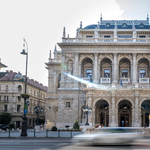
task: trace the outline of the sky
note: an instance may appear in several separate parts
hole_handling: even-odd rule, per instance
[[[23,39],[24,37],[28,44],[28,63],[27,76],[31,79],[33,79],[41,83],[46,86],[48,86],[48,72],[45,63],[48,62],[49,52],[52,49],[52,53],[56,44],[57,46],[57,50],[61,50],[57,44],[63,40],[61,40],[63,33],[63,27],[66,27],[66,36],[68,33],[70,37],[75,37],[76,33],[76,29],[80,26],[80,21],[82,21],[83,28],[88,25],[92,24],[96,24],[100,19],[100,14],[102,13],[103,20],[111,20],[124,19],[129,20],[131,19],[136,20],[140,19],[145,20],[147,16],[147,13],[150,14],[150,0],[85,0],[4,0],[0,0],[0,53],[1,63],[5,64],[8,68],[2,68],[0,71],[3,72],[7,70],[12,70],[16,72],[20,71],[24,76],[25,72],[26,59],[25,56],[20,54],[23,48]]]

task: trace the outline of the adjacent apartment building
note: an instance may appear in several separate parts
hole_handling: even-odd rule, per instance
[[[0,112],[7,112],[11,114],[12,118],[12,123],[13,123],[17,126],[15,127],[20,127],[22,122],[22,118],[24,111],[24,100],[21,96],[21,94],[24,94],[25,88],[25,81],[24,83],[25,76],[21,76],[23,75],[19,72],[18,73],[11,71],[7,71],[5,72],[0,72]],[[27,78],[27,94],[31,95],[30,96],[28,105],[27,114],[27,124],[29,128],[33,128],[35,125],[37,116],[34,111],[35,106],[39,106],[38,105],[44,109],[43,113],[40,116],[41,120],[45,118],[45,98],[47,94],[47,87],[32,79]]]
[[[63,30],[62,42],[57,43],[61,50],[57,51],[56,46],[54,52],[54,59],[51,58],[51,52],[49,58],[49,62],[46,63],[46,67],[48,71],[48,89],[46,105],[46,119],[55,123],[58,128],[72,127],[75,120],[77,118],[81,126],[86,123],[86,116],[83,112],[83,108],[88,105],[92,110],[88,117],[89,123],[92,127],[96,124],[100,124],[106,126],[115,126],[138,127],[143,126],[144,122],[149,127],[150,103],[150,33],[149,16],[144,20],[103,20],[101,15],[100,21],[96,24],[86,26],[82,28],[82,21],[76,32],[76,36],[73,38],[66,36],[65,27]]]

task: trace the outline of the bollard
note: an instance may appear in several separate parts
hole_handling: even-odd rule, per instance
[[[9,129],[9,138],[10,136],[10,127]]]
[[[72,130],[70,130],[70,135],[72,138]]]
[[[34,138],[35,136],[35,128],[34,130]]]
[[[60,137],[60,128],[58,131],[58,137]]]
[[[46,137],[48,137],[48,129],[46,129]]]

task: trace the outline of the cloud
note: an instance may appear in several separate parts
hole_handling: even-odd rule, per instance
[[[149,12],[150,14],[150,1],[148,0],[115,0],[119,6],[121,10],[124,10],[122,14],[122,18],[124,19],[128,19],[141,20],[139,19],[145,20],[147,16],[147,12]]]

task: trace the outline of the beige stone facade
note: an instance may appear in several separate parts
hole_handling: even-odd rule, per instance
[[[147,16],[147,20],[104,20],[100,19],[100,23],[96,25],[89,25],[82,29],[82,23],[80,24],[80,28],[77,29],[77,33],[75,38],[66,37],[65,27],[63,33],[62,42],[58,44],[62,51],[57,51],[56,46],[54,52],[54,59],[52,59],[50,54],[48,63],[46,63],[48,71],[48,90],[46,104],[46,117],[50,122],[54,122],[58,128],[64,128],[67,126],[72,127],[76,117],[81,125],[85,124],[86,120],[86,116],[83,112],[83,108],[87,105],[92,107],[92,111],[88,118],[90,125],[95,127],[95,124],[101,124],[105,126],[143,126],[145,122],[147,126],[149,126],[149,122],[148,118],[150,114],[150,85],[149,81],[150,75],[150,30],[149,19]]]
[[[11,122],[15,124],[17,128],[18,127],[21,126],[23,113],[24,113],[24,100],[21,96],[21,94],[24,94],[25,88],[25,82],[19,77],[23,76],[19,73],[17,74],[16,72],[10,71],[6,71],[8,72],[0,72],[1,77],[0,80],[0,113],[2,112],[6,112],[10,113],[12,117],[12,121]],[[44,109],[44,113],[40,115],[40,118],[43,119],[45,118],[45,99],[47,92],[47,87],[44,86],[36,81],[33,80],[28,78],[27,81],[27,94],[31,95],[30,96],[30,98],[26,100],[29,101],[29,105],[27,109],[27,115],[26,113],[27,119],[27,124],[29,128],[35,128],[33,127],[37,124],[36,123],[37,116],[34,111],[35,106],[39,105],[41,107]]]

